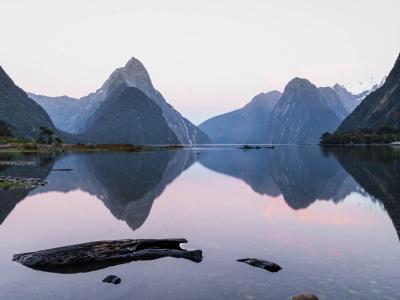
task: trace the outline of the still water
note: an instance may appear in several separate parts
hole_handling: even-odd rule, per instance
[[[49,155],[1,155],[1,160],[36,161],[36,166],[0,166],[0,176],[8,175],[47,178],[48,185],[31,190],[0,191],[0,299],[263,299],[287,299],[299,293],[315,293],[321,299],[400,299],[400,150],[388,147],[363,147],[322,149],[316,146],[281,146],[274,149],[240,150],[235,147],[198,148],[138,153],[88,153]],[[190,242],[182,247],[203,250],[203,261],[199,263],[173,258],[133,262],[86,273],[61,274],[36,271],[11,261],[13,254],[99,240],[122,239],[127,238],[185,238]],[[272,261],[283,267],[279,273],[273,273],[235,261],[247,256]],[[112,285],[101,282],[110,273],[122,278],[121,285]],[[73,171],[50,171],[69,167]]]

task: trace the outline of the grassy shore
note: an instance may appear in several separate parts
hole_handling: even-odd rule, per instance
[[[26,184],[25,184],[21,182],[16,182],[9,180],[0,180],[0,190],[11,189],[25,189],[27,187]]]

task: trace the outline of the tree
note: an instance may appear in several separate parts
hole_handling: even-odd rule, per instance
[[[44,142],[48,144],[52,144],[54,141],[54,133],[50,128],[46,127],[40,127],[39,129],[40,131],[39,142]]]

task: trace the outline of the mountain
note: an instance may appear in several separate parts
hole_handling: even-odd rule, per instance
[[[372,88],[365,90],[362,92],[358,94],[353,94],[346,89],[343,85],[336,84],[333,86],[333,90],[334,90],[344,106],[346,110],[350,113],[361,103],[364,98],[374,91],[382,86],[386,80],[386,75],[381,81],[380,83],[377,83],[372,86]]]
[[[343,104],[335,90],[329,87],[321,87],[319,88],[318,88],[320,92],[327,102],[328,105],[330,109],[334,111],[337,116],[340,120],[341,121],[345,119],[348,115],[349,113],[343,105]]]
[[[362,102],[343,122],[337,130],[340,133],[354,131],[354,130],[366,128],[371,129],[375,129],[383,127],[389,127],[395,129],[400,129],[400,54],[393,68],[386,79],[384,84],[379,88],[367,96]]]
[[[277,144],[298,144],[307,143],[318,144],[321,136],[324,132],[335,130],[340,123],[340,119],[330,107],[327,100],[323,96],[316,86],[305,79],[297,78],[293,78],[287,85],[282,96],[274,108],[271,114],[269,142]]]
[[[28,92],[27,95],[42,107],[48,113],[56,127],[70,133],[76,133],[79,131],[74,128],[78,128],[77,124],[80,124],[79,116],[83,116],[84,108],[83,102],[73,98],[67,96],[51,97],[40,95],[33,94]]]
[[[168,125],[159,106],[139,89],[122,84],[120,87],[110,93],[88,121],[89,127],[83,135],[86,139],[101,144],[121,144],[125,143],[136,144],[175,144],[179,143],[178,138]]]
[[[159,107],[168,125],[177,137],[179,142],[184,144],[205,143],[210,141],[205,134],[189,121],[179,114],[163,97],[153,86],[149,74],[141,62],[135,58],[131,58],[124,67],[116,69],[97,91],[79,99],[75,99],[67,97],[48,97],[31,94],[31,97],[45,108],[55,123],[59,125],[61,129],[71,133],[83,133],[91,126],[91,122],[94,120],[93,115],[100,106],[103,101],[109,97],[112,91],[124,85],[136,88],[142,91],[146,96],[154,101]],[[64,111],[65,102],[68,102],[67,107],[67,112]],[[71,117],[65,117],[67,113]]]
[[[29,139],[36,139],[39,137],[40,127],[46,127],[55,130],[55,128],[50,118],[42,107],[29,98],[25,92],[17,86],[14,83],[0,66],[0,124],[4,132],[6,131],[10,133],[14,136]]]
[[[346,89],[343,85],[336,84],[332,87],[341,101],[346,110],[350,113],[356,108],[370,91],[365,91],[359,94],[353,94]]]
[[[256,96],[247,104],[243,108],[214,117],[206,121],[199,125],[199,128],[209,136],[213,143],[237,144],[242,143],[266,143],[269,130],[268,125],[271,111],[281,96],[281,93],[277,91],[273,91],[266,93],[262,93]]]

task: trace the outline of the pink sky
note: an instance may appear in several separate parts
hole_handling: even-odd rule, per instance
[[[147,68],[155,85],[173,106],[196,124],[211,116],[241,107],[256,94],[274,89],[282,90],[286,83],[295,76],[305,77],[320,86],[342,83],[356,91],[379,80],[389,72],[400,50],[400,2],[396,0],[325,0],[299,1],[295,0],[205,1],[172,0],[168,1],[117,1],[39,0],[35,1],[3,0],[0,4],[0,26],[2,42],[0,49],[0,64],[23,89],[31,92],[53,96],[66,94],[70,96],[80,97],[96,90],[114,69],[123,65],[133,56],[141,60]]]

